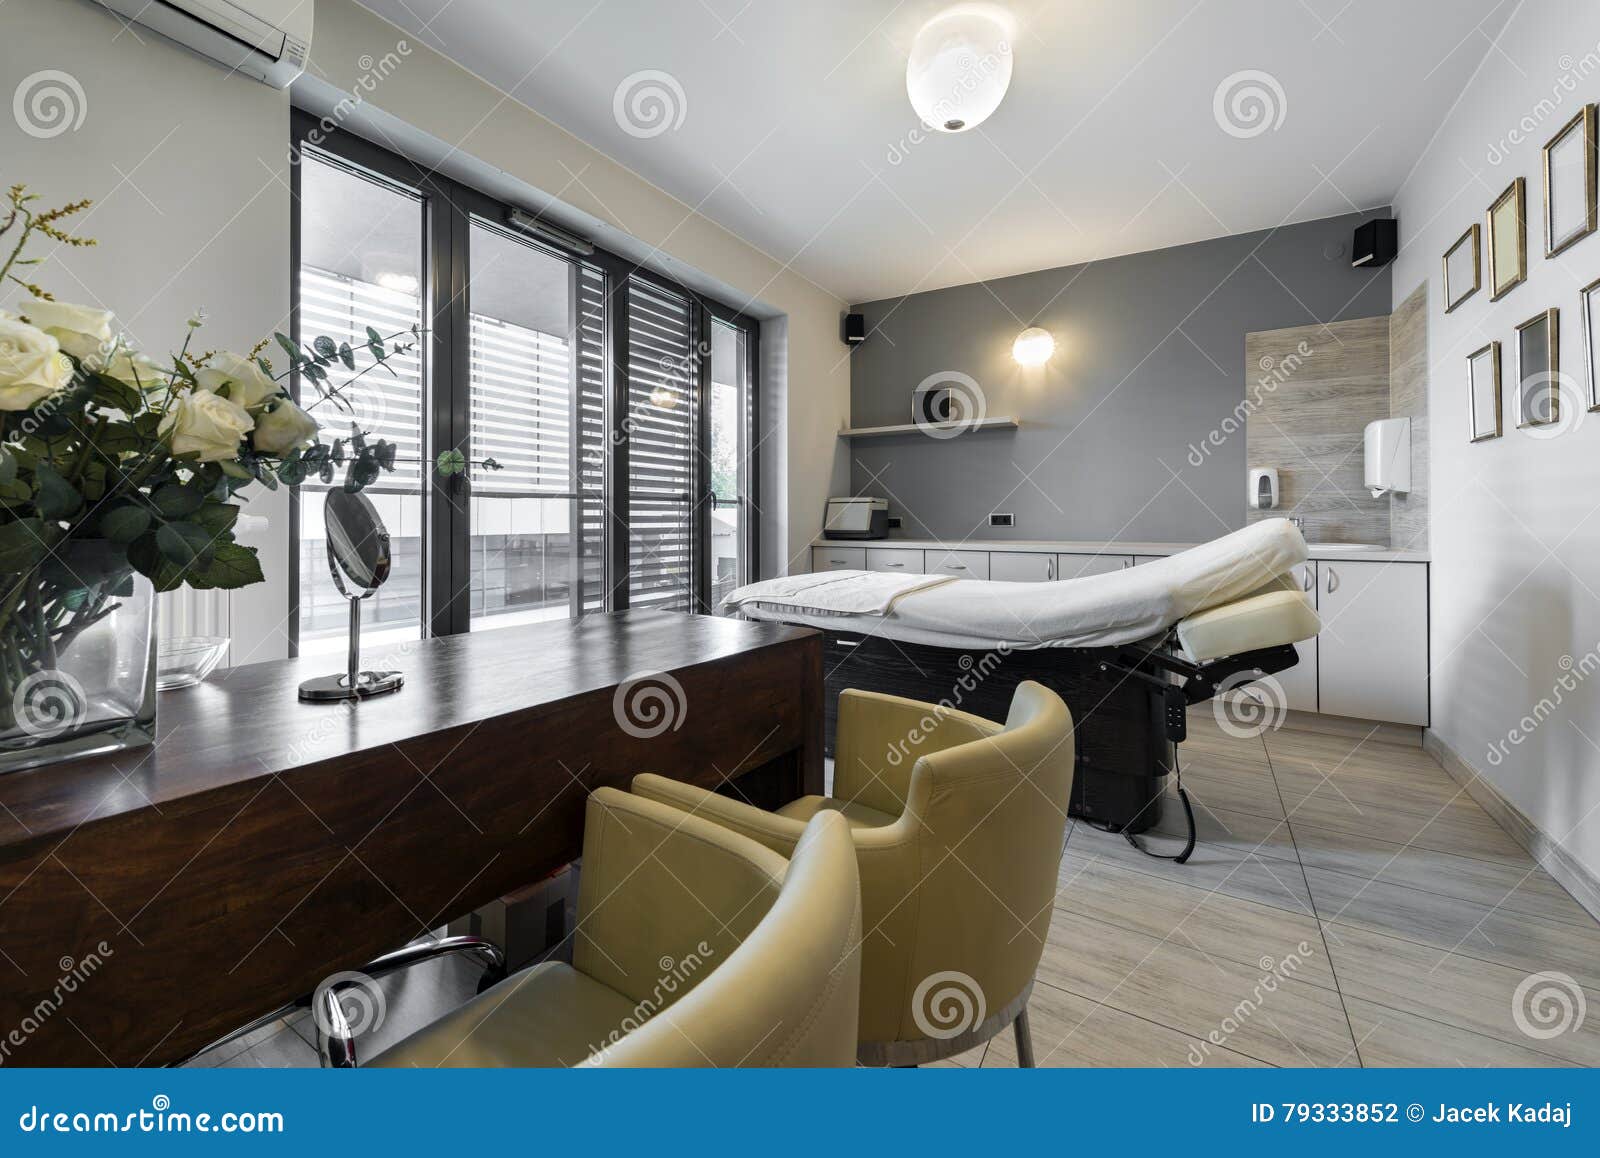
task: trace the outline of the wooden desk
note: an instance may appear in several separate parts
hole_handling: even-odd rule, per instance
[[[566,863],[580,853],[584,797],[601,784],[625,787],[636,772],[652,771],[713,787],[734,780],[766,800],[822,791],[821,637],[809,631],[726,619],[635,611],[407,644],[368,658],[407,673],[400,693],[354,705],[305,705],[295,699],[299,680],[339,665],[326,657],[249,665],[221,673],[197,688],[162,694],[155,747],[0,776],[0,1060],[5,1064],[157,1064],[180,1059],[229,1030],[309,990],[330,973],[354,967]],[[642,673],[667,672],[683,691],[670,724],[654,736],[649,716],[624,729],[613,707],[618,686]]]

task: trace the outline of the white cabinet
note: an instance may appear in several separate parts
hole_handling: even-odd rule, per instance
[[[859,547],[847,547],[827,546],[812,548],[812,572],[818,572],[840,570],[866,570],[866,549]]]
[[[889,548],[866,548],[866,566],[869,571],[895,573],[893,572],[922,573],[924,565],[924,552],[917,549]]]
[[[1137,566],[1155,561],[1166,556],[1135,555],[1133,558],[1133,565]]]
[[[990,579],[998,581],[1037,582],[1051,581],[1058,578],[1055,554],[1043,552],[991,552],[989,556],[990,566]]]
[[[1318,710],[1325,714],[1424,726],[1429,722],[1427,568],[1425,564],[1322,560],[1317,563],[1317,604],[1322,623],[1318,659]]]
[[[1309,712],[1318,712],[1318,638],[1314,638],[1294,644],[1299,657],[1299,664],[1273,676],[1285,694],[1285,706],[1291,709]],[[1317,562],[1309,561],[1294,568],[1290,574],[1314,605],[1317,599]]]
[[[1057,555],[1057,569],[1059,579],[1071,579],[1121,570],[1133,566],[1133,556],[1109,554],[1065,553]]]
[[[946,574],[968,579],[988,579],[990,575],[990,554],[986,551],[928,551],[924,554],[927,574]]]

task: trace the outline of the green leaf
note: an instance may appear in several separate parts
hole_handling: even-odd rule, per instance
[[[280,464],[277,471],[278,478],[284,485],[292,487],[300,485],[305,479],[307,471],[306,463],[302,460],[297,459],[292,461],[287,460]]]
[[[21,573],[29,571],[47,555],[47,528],[42,519],[28,518],[0,525],[0,573]]]
[[[369,346],[374,345],[381,347],[382,341],[382,334],[372,326],[368,325],[365,329],[367,340]]]
[[[312,347],[319,356],[326,360],[331,360],[337,357],[338,352],[336,344],[329,336],[319,335],[313,339]]]
[[[437,472],[444,477],[449,477],[463,473],[466,469],[467,464],[465,456],[461,451],[453,449],[440,452],[436,461]]]
[[[376,457],[380,467],[387,471],[394,471],[397,449],[396,444],[380,439],[375,448]]]
[[[101,516],[100,523],[101,534],[113,543],[126,544],[133,542],[148,530],[151,520],[150,512],[144,507],[136,504],[124,504],[111,509]]]
[[[200,508],[205,499],[205,489],[199,486],[173,482],[159,487],[152,493],[151,500],[156,510],[164,519],[177,520],[185,518]]]
[[[7,484],[0,484],[0,505],[9,506],[27,505],[32,503],[33,493],[31,486],[23,479],[18,478]]]
[[[103,405],[118,410],[130,416],[137,414],[143,409],[144,399],[141,393],[121,382],[104,375],[96,375],[94,380],[92,398]]]
[[[299,347],[288,337],[280,332],[274,332],[273,337],[281,348],[289,355],[292,367],[302,359],[302,353]]]
[[[202,527],[194,523],[176,522],[162,525],[155,533],[156,544],[162,555],[169,561],[181,567],[186,567],[193,564],[202,569],[209,566],[216,549],[214,537]]]
[[[68,518],[82,506],[82,497],[76,488],[58,473],[53,466],[46,462],[40,462],[35,470],[36,485],[35,506],[41,516],[51,520]]]
[[[340,360],[348,370],[355,371],[356,365],[354,353],[348,343],[342,343],[338,349],[338,355]]]
[[[255,549],[234,544],[224,544],[217,547],[214,558],[209,567],[191,574],[189,578],[190,585],[198,589],[235,589],[263,581],[264,577]]]
[[[8,450],[0,447],[0,485],[8,485],[16,480],[18,463],[16,457]]]
[[[231,533],[240,512],[240,506],[216,502],[207,502],[194,513],[190,521],[200,526],[213,536],[223,536]]]
[[[241,480],[247,482],[253,480],[253,476],[249,470],[241,464],[233,460],[222,460],[218,464],[223,474],[237,480]]]

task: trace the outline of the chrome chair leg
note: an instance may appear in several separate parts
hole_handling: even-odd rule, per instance
[[[1014,1020],[1013,1027],[1019,1068],[1035,1068],[1035,1063],[1028,1012],[1025,1006]]]

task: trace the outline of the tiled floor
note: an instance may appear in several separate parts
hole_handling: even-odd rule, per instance
[[[1146,857],[1119,837],[1076,823],[1069,830],[1052,925],[1030,1006],[1036,1059],[1041,1066],[1600,1065],[1600,926],[1418,748],[1283,729],[1244,739],[1227,734],[1204,712],[1194,712],[1183,751],[1184,781],[1196,809],[1201,844],[1185,866]],[[387,1016],[375,1050],[470,995],[477,976],[465,962],[444,962],[386,982]],[[201,1058],[198,1065],[315,1065],[310,1023],[301,1015]],[[961,1065],[1015,1065],[1010,1033],[955,1060]],[[1177,852],[1182,821],[1175,801],[1158,831],[1143,842],[1154,852]],[[1575,1011],[1579,1004],[1577,986],[1589,1013],[1561,1032],[1561,992]]]
[[[1150,859],[1119,837],[1075,823],[1069,831],[1054,919],[1029,1011],[1039,1065],[1548,1066],[1600,1064],[1600,926],[1419,748],[1284,729],[1238,739],[1196,711],[1183,749],[1184,781],[1196,808],[1202,842],[1186,866]],[[1014,1044],[1006,1034],[959,1060],[967,1064],[1014,1065]],[[1589,1015],[1562,1031],[1561,992],[1573,1010],[1579,1007],[1578,986]],[[1160,835],[1144,842],[1153,852],[1176,852],[1181,841]],[[1174,807],[1158,829],[1181,832],[1181,813]],[[1525,979],[1549,971],[1563,978]]]

